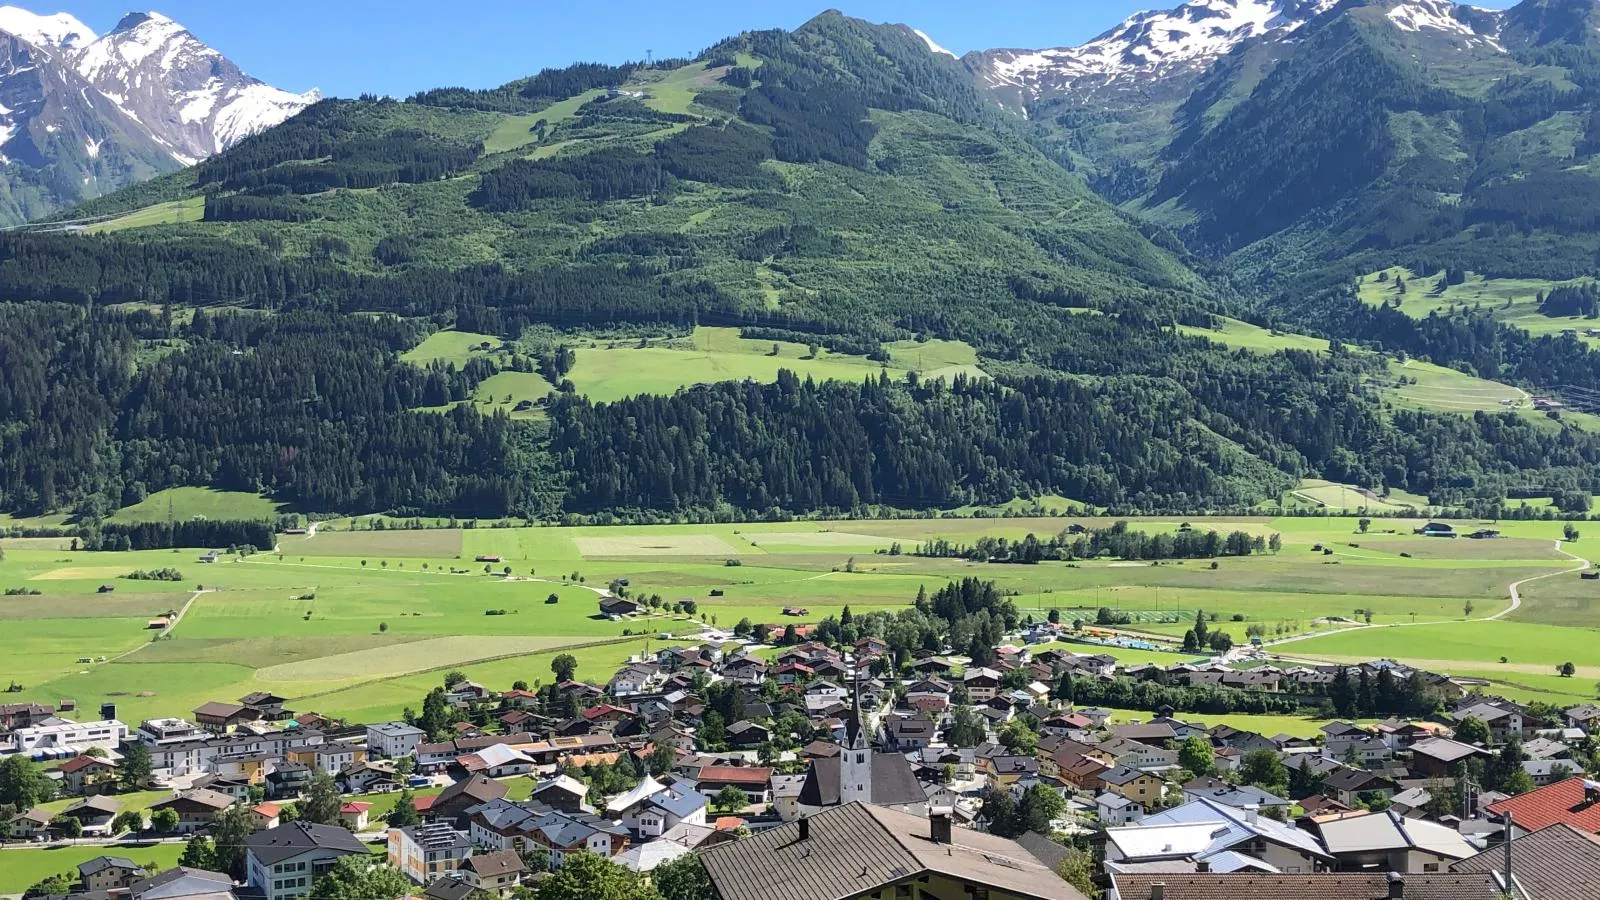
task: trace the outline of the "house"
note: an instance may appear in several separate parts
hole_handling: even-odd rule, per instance
[[[502,897],[520,883],[527,870],[518,854],[510,850],[498,850],[485,853],[475,853],[461,862],[457,875],[477,889]]]
[[[1098,744],[1098,749],[1111,756],[1114,765],[1150,771],[1157,771],[1178,767],[1178,755],[1175,751],[1137,741],[1115,738]]]
[[[246,857],[246,884],[264,900],[288,900],[306,895],[315,879],[330,870],[339,858],[352,855],[364,857],[368,855],[368,848],[342,826],[322,825],[298,822],[256,832],[245,839]]]
[[[694,780],[695,790],[712,799],[723,787],[732,786],[744,791],[751,804],[760,804],[768,802],[770,798],[769,787],[772,769],[765,767],[753,767],[714,765],[701,768]]]
[[[355,763],[340,772],[336,778],[346,793],[369,793],[378,791],[399,789],[400,776],[396,773],[393,763],[386,760],[374,760],[370,759]]]
[[[735,750],[749,750],[757,748],[769,742],[771,738],[770,730],[765,726],[749,720],[742,720],[727,726],[728,743]]]
[[[468,814],[472,807],[505,797],[510,789],[502,782],[490,779],[480,773],[448,785],[434,800],[425,817],[432,821],[453,823],[458,827],[467,827]]]
[[[358,801],[346,801],[341,804],[339,815],[339,822],[354,832],[361,832],[367,829],[369,822],[369,815],[372,803]]]
[[[1478,719],[1488,726],[1493,743],[1498,745],[1513,741],[1523,741],[1533,736],[1532,732],[1537,730],[1537,724],[1522,713],[1521,709],[1511,704],[1489,703],[1476,703],[1457,709],[1452,716],[1457,723],[1469,717]]]
[[[1106,829],[1105,859],[1107,871],[1142,863],[1217,863],[1241,854],[1283,873],[1310,873],[1326,870],[1334,861],[1312,834],[1260,815],[1253,809],[1237,810],[1201,798],[1145,817],[1138,826]]]
[[[114,789],[117,776],[117,763],[106,758],[86,755],[82,755],[68,761],[57,768],[61,776],[61,788],[64,793],[78,795],[109,789]]]
[[[442,822],[388,829],[386,860],[390,866],[400,871],[417,884],[427,885],[442,878],[453,877],[473,852],[473,846],[468,834]]]
[[[1144,817],[1144,806],[1140,802],[1128,799],[1120,795],[1107,792],[1095,797],[1095,806],[1100,824],[1104,827],[1120,827],[1135,824]]]
[[[1347,870],[1374,869],[1405,874],[1448,872],[1450,863],[1475,855],[1477,851],[1461,834],[1451,828],[1434,822],[1406,817],[1392,810],[1322,821],[1317,826],[1325,847],[1338,861],[1340,868]]]
[[[1457,874],[1485,874],[1501,878],[1507,867],[1509,849],[1510,868],[1521,890],[1517,897],[1544,900],[1589,900],[1600,881],[1600,837],[1566,824],[1554,824],[1512,839],[1507,846],[1498,846],[1451,864],[1450,871]]]
[[[1077,754],[1058,766],[1058,778],[1076,790],[1091,793],[1098,793],[1106,786],[1100,776],[1114,767],[1091,756]]]
[[[113,797],[105,795],[96,795],[81,799],[64,808],[60,814],[78,820],[86,835],[107,836],[111,833],[112,822],[121,809],[122,805],[121,801]]]
[[[1426,537],[1437,537],[1454,538],[1456,533],[1453,527],[1447,523],[1435,522],[1430,522],[1414,532]]]
[[[1253,785],[1231,785],[1213,777],[1200,777],[1182,785],[1185,801],[1192,801],[1204,798],[1222,805],[1241,810],[1253,807],[1263,810],[1278,809],[1286,812],[1295,804],[1284,798],[1278,797]]]
[[[1323,792],[1347,806],[1354,808],[1362,804],[1361,795],[1373,795],[1387,797],[1392,797],[1399,789],[1398,785],[1390,779],[1378,774],[1360,769],[1342,767],[1326,774],[1323,783]]]
[[[1580,777],[1573,777],[1488,805],[1485,810],[1490,819],[1503,822],[1508,815],[1514,820],[1515,836],[1538,830],[1554,824],[1565,824],[1590,834],[1600,833],[1600,787]]]
[[[1101,772],[1097,776],[1104,786],[1106,791],[1141,803],[1148,807],[1156,804],[1163,795],[1165,782],[1157,776],[1126,766],[1117,766]]]
[[[1349,900],[1387,900],[1391,898],[1412,898],[1416,900],[1503,900],[1504,891],[1493,874],[1451,874],[1407,875],[1387,872],[1295,874],[1243,870],[1223,873],[1214,869],[1206,873],[1159,871],[1111,872],[1112,891],[1107,895],[1112,900],[1145,900],[1155,896],[1170,900]]]
[[[18,753],[36,754],[45,751],[64,755],[70,752],[82,753],[96,747],[109,751],[114,750],[129,738],[129,729],[118,720],[103,720],[81,723],[63,719],[44,719],[43,723],[14,729],[9,735],[0,735],[0,749]]]
[[[1412,759],[1410,768],[1414,777],[1423,778],[1448,778],[1458,775],[1465,761],[1475,756],[1484,757],[1490,756],[1487,752],[1474,746],[1445,738],[1430,738],[1414,743],[1411,748]]]
[[[49,831],[52,815],[41,808],[35,807],[12,816],[8,823],[8,833],[11,838],[22,840],[30,840]]]
[[[884,726],[887,748],[893,751],[904,752],[920,750],[930,745],[937,736],[937,728],[933,721],[921,715],[904,716],[896,715],[888,718]]]
[[[217,814],[235,803],[234,798],[222,793],[202,788],[184,792],[151,805],[148,809],[152,814],[162,809],[173,809],[179,816],[178,834],[191,834],[209,827]]]
[[[287,699],[265,691],[256,691],[239,698],[239,703],[248,708],[255,710],[258,714],[258,718],[276,722],[288,718],[290,714],[285,708]]]
[[[55,706],[32,703],[0,703],[0,732],[13,730],[32,726],[55,715]]]
[[[271,802],[261,802],[250,809],[253,816],[253,830],[261,830],[278,827],[283,808],[280,804]]]
[[[765,663],[758,659],[751,657],[743,657],[729,662],[723,667],[722,674],[724,678],[746,684],[758,685],[765,679],[768,667]]]
[[[85,892],[106,891],[118,888],[125,888],[135,882],[147,877],[147,871],[126,857],[99,856],[78,864],[77,869],[79,880]]]
[[[258,712],[241,704],[216,701],[208,701],[193,711],[193,718],[196,724],[215,733],[224,733],[246,722],[257,720],[260,716]]]
[[[289,749],[285,755],[288,760],[306,765],[314,772],[335,776],[357,762],[365,759],[367,751],[354,745],[335,741],[327,743]]]
[[[552,811],[539,817],[526,827],[533,841],[549,849],[552,868],[560,868],[567,854],[587,851],[609,859],[625,851],[629,838],[627,830],[613,822],[592,815],[580,813],[576,814]]]
[[[427,736],[423,730],[407,723],[393,721],[368,725],[366,731],[366,747],[369,756],[396,758],[412,755]]]
[[[113,896],[130,900],[233,900],[235,896],[233,879],[227,874],[194,868],[179,866],[129,884],[124,891],[114,891]]]
[[[1583,704],[1565,710],[1563,714],[1565,720],[1570,726],[1581,729],[1588,733],[1592,733],[1595,728],[1595,724],[1600,718],[1600,705],[1590,704]]]
[[[707,797],[700,792],[676,787],[664,787],[647,778],[635,792],[643,796],[626,796],[622,803],[615,802],[607,806],[607,817],[618,819],[636,836],[644,840],[656,839],[684,822],[697,825],[706,825]]]
[[[530,796],[531,800],[557,810],[569,812],[593,812],[586,800],[588,793],[587,785],[567,775],[563,774],[541,781],[533,790]]]
[[[457,759],[457,764],[469,774],[481,774],[495,779],[531,773],[535,767],[534,761],[522,752],[505,744],[495,744],[472,753],[463,755]]]
[[[962,682],[972,703],[977,704],[985,703],[994,698],[1000,687],[1000,673],[994,670],[985,668],[968,669],[963,675]]]
[[[636,602],[622,597],[606,596],[599,599],[599,611],[602,616],[617,618],[628,615],[632,615],[638,612],[639,606]]]
[[[763,900],[822,897],[850,900],[869,898],[951,897],[1046,900],[1083,900],[1082,895],[1019,843],[968,829],[954,828],[947,813],[921,817],[860,803],[850,803],[701,852],[701,859],[713,887],[722,900]]]

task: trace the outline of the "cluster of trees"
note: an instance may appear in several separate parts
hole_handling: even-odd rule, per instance
[[[609,147],[580,155],[554,157],[542,160],[518,159],[483,174],[479,187],[469,197],[469,203],[478,208],[495,212],[510,212],[525,209],[539,201],[555,199],[581,199],[597,202],[649,197],[667,186],[669,177],[655,156],[624,147]]]
[[[1108,527],[1074,532],[1066,530],[1043,540],[1030,533],[1021,540],[983,536],[970,545],[937,538],[918,545],[912,555],[1029,564],[1047,560],[1079,560],[1108,556],[1130,560],[1191,559],[1247,555],[1281,547],[1281,539],[1275,534],[1269,539],[1236,530],[1225,536],[1213,530],[1203,532],[1185,529],[1175,534],[1128,531],[1126,521],[1119,521]]]
[[[772,385],[721,383],[667,397],[640,396],[600,405],[579,397],[557,397],[550,407],[551,451],[571,477],[568,507],[577,511],[732,507],[760,515],[773,510],[850,510],[870,503],[912,508],[1003,502],[1024,493],[1055,492],[1100,504],[1150,499],[1152,506],[1193,498],[1225,503],[1245,496],[1240,481],[1259,476],[1267,490],[1288,479],[1234,457],[1213,438],[1188,428],[1164,409],[1120,407],[1104,388],[1056,378],[973,380],[907,385],[882,377],[861,383],[811,383],[785,370]]]
[[[1420,718],[1436,713],[1444,699],[1439,691],[1431,686],[1420,671],[1414,670],[1404,679],[1397,678],[1387,667],[1373,676],[1365,667],[1358,668],[1353,676],[1350,668],[1340,667],[1328,689],[1328,697],[1336,714],[1342,717],[1377,717],[1398,716]]]
[[[1207,617],[1203,610],[1197,610],[1194,627],[1186,631],[1182,643],[1182,649],[1187,652],[1196,652],[1207,648],[1219,652],[1225,652],[1232,648],[1232,639],[1229,633],[1221,631],[1211,631]]]
[[[80,539],[82,550],[137,550],[202,547],[251,547],[264,552],[274,547],[274,524],[264,521],[188,520],[184,521],[128,523],[102,522],[86,525],[74,532]]]
[[[1053,696],[1057,699],[1087,706],[1107,706],[1153,711],[1170,706],[1174,711],[1215,714],[1238,713],[1265,714],[1291,714],[1303,711],[1305,699],[1292,694],[1242,690],[1211,685],[1199,687],[1174,686],[1122,677],[1106,680],[1073,677],[1070,673],[1063,673],[1053,688]]]
[[[1600,284],[1589,283],[1578,285],[1564,285],[1553,288],[1539,297],[1539,309],[1545,316],[1560,317],[1583,316],[1589,318],[1600,318]]]
[[[287,145],[271,157],[281,161],[263,168],[245,168],[235,159],[206,170],[206,175],[220,175],[220,188],[261,193],[260,199],[271,200],[285,193],[310,194],[341,188],[370,188],[395,183],[418,183],[448,177],[471,165],[482,154],[482,145],[446,142],[416,130],[401,130],[377,136],[322,135],[306,142],[312,146],[300,152],[319,154],[281,159],[290,150]],[[264,204],[265,218],[282,218],[274,212],[296,209],[292,205]],[[232,206],[230,210],[236,218],[249,204]]]
[[[0,507],[19,510],[73,509],[92,518],[143,492],[194,484],[252,492],[272,492],[311,509],[389,509],[499,516],[521,508],[530,486],[529,475],[516,464],[509,420],[458,407],[442,414],[410,412],[414,407],[466,398],[485,370],[424,369],[399,362],[398,353],[421,338],[415,325],[387,319],[298,312],[271,316],[197,314],[189,325],[179,327],[147,313],[124,315],[31,303],[0,316],[0,347],[10,374],[0,389],[0,447],[9,463],[0,472]],[[182,522],[101,525],[83,535],[86,546],[123,550],[173,546],[273,546],[266,523]],[[189,347],[135,367],[132,360],[142,338],[184,337]]]

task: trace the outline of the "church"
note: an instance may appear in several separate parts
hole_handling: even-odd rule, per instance
[[[906,757],[899,753],[875,750],[863,721],[857,689],[846,723],[845,743],[838,757],[813,759],[798,798],[798,814],[803,817],[813,815],[825,809],[859,801],[923,817],[929,813],[925,789],[915,776]]]

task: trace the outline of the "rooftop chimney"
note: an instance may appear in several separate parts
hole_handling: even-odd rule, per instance
[[[1258,825],[1259,817],[1259,806],[1255,804],[1245,805],[1244,809],[1246,822],[1251,825]]]
[[[810,829],[809,820],[806,816],[798,819],[799,831],[799,840],[809,840],[809,833]]]
[[[941,808],[930,809],[930,836],[935,843],[948,845],[953,843],[952,824],[952,817],[949,810]]]
[[[1388,896],[1389,900],[1403,900],[1405,893],[1404,877],[1399,872],[1390,872],[1388,875]]]
[[[1164,883],[1157,882],[1150,885],[1149,900],[1165,900],[1165,895],[1164,891],[1165,887]]]
[[[1204,860],[1198,860],[1196,863],[1196,872],[1200,874],[1206,874],[1210,872],[1210,866],[1208,861]]]

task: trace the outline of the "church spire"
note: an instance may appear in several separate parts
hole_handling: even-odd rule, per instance
[[[846,746],[851,749],[865,749],[867,743],[865,737],[861,710],[859,688],[859,664],[852,664],[852,709],[846,724]]]

